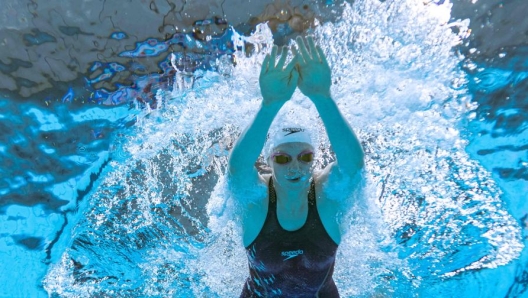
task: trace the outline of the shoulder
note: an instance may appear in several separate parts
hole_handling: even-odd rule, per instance
[[[265,222],[268,211],[268,206],[269,198],[267,194],[267,185],[270,178],[271,180],[271,175],[259,175],[259,182],[261,186],[264,185],[265,194],[261,193],[259,197],[254,200],[243,201],[242,227],[243,231],[243,243],[246,248],[256,239],[262,228]]]
[[[350,204],[341,204],[345,201],[352,199],[352,196],[361,185],[363,168],[359,169],[350,173],[344,173],[336,162],[332,162],[323,169],[314,173],[314,178],[318,200],[320,198],[324,202],[330,204],[336,204],[337,207],[346,208]]]
[[[334,200],[331,199],[332,192],[330,191],[331,185],[329,187],[329,175],[331,164],[329,166],[319,171],[314,172],[313,178],[314,180],[315,190],[317,201],[318,208],[321,214],[321,210],[323,207],[326,211],[328,208],[333,209],[337,207],[337,203],[336,205]]]
[[[230,169],[227,172],[227,181],[229,185],[230,191],[235,195],[242,193],[242,194],[247,192],[253,190],[261,188],[267,184],[266,175],[261,175],[254,166],[243,171],[237,171],[235,172]]]
[[[357,198],[356,193],[363,186],[357,182],[362,180],[362,170],[352,173],[344,174],[340,172],[336,163],[330,163],[327,167],[320,171],[314,173],[314,179],[318,214],[329,236],[333,239],[335,243],[339,244],[341,237],[341,233],[343,230],[343,220],[342,216],[348,213]]]
[[[314,177],[319,183],[328,184],[334,184],[342,182],[347,182],[352,180],[359,176],[363,176],[362,175],[365,166],[351,169],[347,167],[345,171],[342,166],[341,168],[338,162],[332,162],[321,170],[314,173]]]
[[[261,175],[255,170],[244,175],[233,175],[228,172],[227,179],[228,188],[231,195],[244,209],[261,205],[267,197],[267,185],[271,175]]]
[[[329,192],[325,190],[325,183],[327,182],[325,179],[327,176],[324,171],[314,173],[314,179],[316,199],[316,206],[319,217],[327,233],[336,244],[340,244],[341,236],[339,221],[340,222],[337,215],[342,212],[343,205],[339,204],[339,202],[329,197]]]

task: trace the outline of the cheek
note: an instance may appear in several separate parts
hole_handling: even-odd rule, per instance
[[[311,163],[307,164],[302,164],[300,168],[303,170],[307,171],[311,171],[312,170],[314,165],[312,164],[314,163]]]
[[[273,170],[273,172],[276,178],[280,178],[283,177],[288,176],[291,174],[292,170],[290,170],[290,168],[286,166],[275,166]]]
[[[272,175],[276,180],[277,181],[281,181],[283,180],[286,175],[287,177],[287,172],[283,170],[276,167],[273,170]]]
[[[277,175],[281,175],[280,174],[288,172],[288,168],[283,166],[275,166],[274,169],[274,173],[276,173]]]

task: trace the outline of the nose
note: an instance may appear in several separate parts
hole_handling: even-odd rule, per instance
[[[294,159],[294,160],[291,161],[289,165],[288,170],[291,172],[298,172],[300,170],[300,166],[299,161]]]

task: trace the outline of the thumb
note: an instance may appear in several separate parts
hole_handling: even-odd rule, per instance
[[[297,76],[298,80],[302,80],[303,78],[301,71],[301,66],[299,64],[295,64],[294,67],[294,69],[297,74]]]
[[[297,68],[298,63],[299,59],[298,55],[294,55],[293,59],[291,60],[285,68],[285,71],[291,71],[295,68]]]
[[[296,68],[293,68],[290,73],[290,75],[288,83],[289,85],[292,84],[297,85],[299,77],[299,73]]]

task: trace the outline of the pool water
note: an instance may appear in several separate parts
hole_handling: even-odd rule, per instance
[[[201,41],[191,34],[177,34],[165,39],[143,38],[117,56],[131,59],[131,63],[92,61],[89,75],[72,85],[60,97],[44,96],[22,101],[9,96],[0,102],[0,152],[3,162],[0,190],[0,244],[2,297],[237,297],[248,273],[236,207],[225,178],[227,160],[234,141],[253,118],[261,102],[258,77],[261,62],[276,40],[286,43],[294,28],[278,30],[273,22],[257,24],[251,34],[242,34],[242,29],[225,26],[224,20],[212,19],[208,22],[225,27],[222,33]],[[345,232],[338,253],[334,277],[342,297],[524,297],[527,293],[525,236],[528,157],[526,150],[526,50],[522,46],[504,50],[493,60],[473,58],[460,51],[471,34],[468,21],[451,20],[451,4],[446,1],[393,1],[359,0],[350,3],[334,3],[333,21],[316,22],[306,31],[323,47],[333,71],[332,96],[362,142],[366,155],[366,170],[362,188],[343,217]],[[316,128],[319,142],[317,164],[320,168],[333,159],[323,126],[312,104],[297,91],[274,121],[295,123]],[[35,31],[26,40],[37,45],[56,37]],[[171,52],[174,46],[183,44],[188,49],[205,49],[206,54]],[[145,74],[149,60],[158,57],[160,72]],[[108,40],[121,42],[134,32],[115,31]],[[133,84],[111,81],[127,72],[132,73]],[[68,26],[63,33],[74,34]]]

